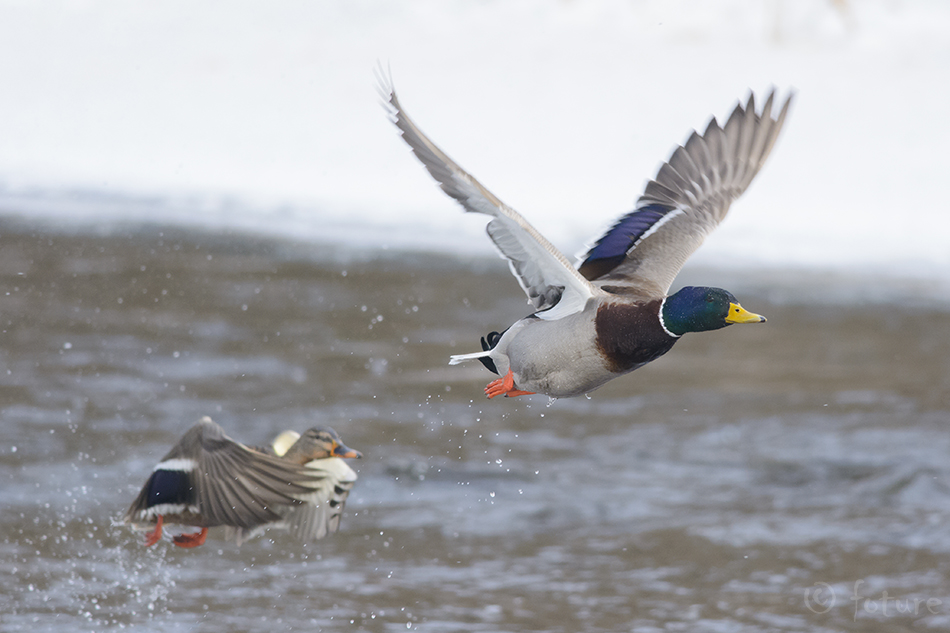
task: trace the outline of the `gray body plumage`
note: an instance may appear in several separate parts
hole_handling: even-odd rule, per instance
[[[496,366],[500,375],[505,375],[511,368],[517,388],[554,397],[571,397],[590,392],[616,376],[608,367],[596,344],[596,335],[594,321],[590,311],[584,310],[553,322],[531,317],[519,320],[505,332],[490,355]],[[571,336],[563,336],[568,331]]]

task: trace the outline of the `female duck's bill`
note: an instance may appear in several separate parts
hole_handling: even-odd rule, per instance
[[[225,526],[231,529],[252,531],[264,526],[280,524],[289,512],[314,504],[325,497],[328,475],[301,462],[325,460],[343,461],[333,456],[360,457],[359,453],[345,446],[332,429],[311,429],[294,445],[282,449],[296,457],[291,459],[238,443],[227,436],[219,425],[206,416],[190,429],[158,464],[124,517],[125,522],[138,527],[152,528],[146,535],[146,546],[154,545],[161,537],[164,522],[200,528],[200,532],[175,536],[173,542],[180,547],[195,547],[204,544],[209,527]],[[357,476],[351,471],[346,483],[351,487]]]
[[[404,140],[444,191],[467,211],[492,216],[486,230],[524,290],[535,313],[514,323],[501,334],[493,333],[483,340],[481,352],[453,356],[450,364],[476,359],[501,377],[485,387],[487,397],[541,393],[553,397],[571,397],[590,393],[611,379],[634,370],[666,353],[684,333],[716,329],[735,323],[764,322],[764,318],[746,311],[729,292],[714,288],[688,288],[669,296],[671,284],[684,263],[724,218],[732,202],[743,193],[764,164],[783,125],[792,99],[790,95],[777,113],[773,112],[774,90],[759,113],[753,96],[737,106],[722,127],[714,118],[702,134],[694,132],[683,147],[678,147],[649,183],[635,207],[592,244],[575,266],[523,218],[442,152],[406,114],[397,97],[390,78],[380,71],[378,77],[383,102]]]

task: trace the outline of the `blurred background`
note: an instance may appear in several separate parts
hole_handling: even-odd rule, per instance
[[[0,543],[0,630],[255,630],[452,631],[900,631],[950,626],[950,301],[950,216],[944,201],[950,56],[950,6],[936,0],[596,1],[161,3],[78,0],[31,3],[0,0]],[[441,193],[409,151],[379,105],[373,72],[378,63],[390,72],[407,112],[448,154],[571,256],[631,205],[675,145],[750,94],[796,92],[790,116],[765,169],[676,281],[727,287],[769,324],[687,337],[666,357],[583,398],[485,400],[481,389],[492,377],[480,365],[447,367],[448,355],[478,350],[478,338],[526,314],[525,298],[484,235],[484,218],[468,215]],[[210,415],[237,440],[259,445],[283,429],[329,424],[365,456],[338,535],[303,546],[276,532],[237,548],[213,532],[206,547],[186,552],[163,542],[146,551],[132,530],[114,524],[168,448],[202,415]]]

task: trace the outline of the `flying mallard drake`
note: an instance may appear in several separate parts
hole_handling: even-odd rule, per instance
[[[262,526],[283,525],[286,517],[299,513],[301,523],[308,527],[313,520],[310,516],[325,517],[324,522],[339,521],[339,513],[334,518],[329,510],[316,514],[309,510],[316,500],[327,497],[327,488],[335,492],[335,478],[326,472],[309,466],[310,461],[338,457],[361,457],[360,453],[346,447],[331,429],[311,429],[290,447],[284,447],[284,456],[243,445],[229,438],[218,424],[206,416],[190,429],[157,465],[124,517],[124,521],[137,527],[154,527],[146,535],[146,546],[154,545],[161,537],[165,522],[201,528],[199,533],[175,535],[173,542],[180,547],[197,547],[205,542],[208,528],[223,525],[233,529],[228,535],[239,542]],[[350,470],[343,484],[348,491],[356,477]],[[300,528],[295,534],[319,533],[320,528]]]
[[[577,268],[517,212],[507,206],[433,144],[406,115],[389,80],[379,72],[380,91],[389,114],[404,139],[445,193],[461,204],[465,210],[493,216],[486,230],[518,281],[536,312],[518,321],[501,334],[494,332],[482,339],[482,352],[451,356],[450,365],[475,358],[500,377],[484,389],[489,398],[539,393],[554,397],[571,397],[589,393],[608,381],[636,369],[665,354],[686,333],[718,329],[734,323],[764,322],[766,318],[746,311],[732,294],[719,288],[685,287],[668,297],[669,288],[684,263],[725,216],[732,202],[746,190],[770,153],[785,120],[792,96],[787,98],[775,118],[772,111],[775,94],[772,90],[759,114],[753,97],[737,105],[723,127],[713,118],[702,135],[694,131],[648,183],[634,210],[618,219],[580,259]]]

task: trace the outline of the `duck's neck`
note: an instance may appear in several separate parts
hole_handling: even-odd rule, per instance
[[[302,444],[304,443],[298,440],[283,456],[283,460],[300,465],[303,465],[312,460],[311,451],[312,447],[307,447]]]
[[[658,318],[662,328],[666,334],[673,338],[679,338],[683,333],[677,333],[670,329],[671,326],[676,327],[676,323],[667,323],[667,318],[664,313],[666,307],[666,303],[669,298],[667,296],[661,303],[658,312]]]

